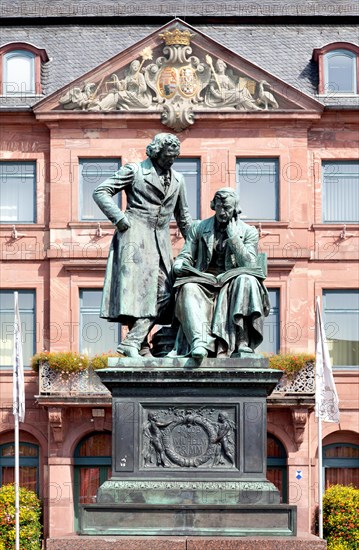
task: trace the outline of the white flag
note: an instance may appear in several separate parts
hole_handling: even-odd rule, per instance
[[[18,416],[20,422],[24,422],[25,412],[25,399],[24,376],[22,344],[21,325],[18,301],[18,292],[14,292],[14,309],[15,313],[14,322],[14,336],[13,359],[13,414]]]
[[[319,298],[317,296],[316,303],[316,382],[315,405],[315,415],[321,420],[325,422],[332,422],[339,423],[339,401],[332,370],[330,357],[325,337],[324,326],[321,318]]]

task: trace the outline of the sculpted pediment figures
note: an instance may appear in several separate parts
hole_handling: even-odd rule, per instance
[[[114,59],[113,68],[106,72],[96,69],[57,94],[56,101],[52,108],[57,111],[84,111],[90,113],[150,113],[157,112],[163,124],[176,131],[180,131],[194,123],[197,113],[227,112],[232,113],[245,112],[258,113],[272,111],[302,110],[304,106],[291,98],[287,86],[232,52],[220,55],[220,48],[210,39],[199,33],[184,23],[178,21],[165,26],[161,32],[154,33],[149,45],[139,44],[138,50],[132,48],[131,56],[127,56],[127,62],[120,64],[114,60],[120,61],[122,53]]]

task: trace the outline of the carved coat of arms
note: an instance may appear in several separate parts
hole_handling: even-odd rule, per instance
[[[194,409],[181,410],[173,409],[162,411],[149,411],[143,426],[143,447],[142,451],[144,467],[183,467],[187,468],[203,466],[207,468],[218,467],[230,468],[235,466],[234,436],[235,424],[227,411],[207,410],[203,409]]]
[[[161,113],[161,120],[163,124],[176,131],[180,131],[194,123],[196,110],[227,110],[256,111],[280,108],[266,81],[256,82],[228,67],[224,60],[219,58],[215,60],[207,53],[202,60],[198,56],[192,55],[191,39],[194,35],[187,29],[183,30],[176,27],[159,35],[164,41],[163,54],[153,59],[153,50],[147,46],[140,53],[140,58],[134,60],[123,70],[101,79],[99,83],[87,82],[81,87],[72,87],[60,99],[61,108],[66,109],[97,112],[120,111],[156,111]]]

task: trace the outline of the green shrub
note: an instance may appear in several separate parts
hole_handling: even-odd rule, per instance
[[[314,363],[315,359],[315,354],[297,353],[299,354],[288,354],[268,355],[270,368],[284,371],[288,378],[292,378],[303,368],[309,363]]]
[[[91,359],[90,360],[90,365],[94,370],[99,369],[103,369],[108,367],[108,358],[111,357],[117,357],[118,359],[119,355],[117,354],[103,354],[101,355],[97,355]]]
[[[78,372],[87,369],[89,365],[89,360],[87,356],[73,352],[41,352],[34,355],[32,359],[32,369],[38,372],[40,363],[47,362],[52,370],[63,373],[69,373]]]
[[[327,550],[351,550],[352,548],[353,547],[349,543],[336,540],[331,540],[329,543],[328,541]]]
[[[41,509],[40,502],[37,496],[34,492],[20,486],[19,494],[20,510],[19,518],[20,532],[20,550],[41,550],[41,525],[40,521]],[[0,487],[0,550],[12,550],[15,546],[15,489],[13,483]]]
[[[328,542],[328,550],[359,550],[359,490],[351,486],[333,485],[326,490],[323,500],[323,525],[324,537]]]
[[[109,353],[107,354],[97,355],[91,359],[86,355],[70,351],[68,352],[42,352],[35,354],[32,358],[31,366],[34,371],[38,372],[41,363],[47,363],[51,370],[64,374],[68,374],[80,372],[89,368],[93,368],[94,370],[99,369],[107,368],[107,361],[108,357],[118,357],[118,354],[113,354]]]

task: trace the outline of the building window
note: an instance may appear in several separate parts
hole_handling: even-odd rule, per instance
[[[323,222],[328,223],[357,223],[359,218],[359,161],[326,161],[322,163],[323,185]]]
[[[35,352],[36,336],[35,309],[35,290],[19,290],[18,292],[20,319],[21,317],[22,336],[23,354],[24,366],[29,366],[31,359]],[[0,368],[12,368],[13,362],[13,343],[14,321],[14,290],[0,290],[0,311],[1,325]]]
[[[97,354],[115,352],[120,339],[121,327],[120,323],[113,323],[99,317],[102,294],[102,290],[94,289],[82,289],[80,292],[80,336],[79,340],[80,344],[80,352],[92,357]]]
[[[5,162],[0,162],[0,193],[1,197],[0,212],[0,223],[35,223],[36,219],[35,199],[36,181],[36,163],[32,161],[12,162]]]
[[[75,450],[74,457],[75,472],[74,481],[74,497],[75,519],[75,527],[77,530],[78,524],[78,508],[79,504],[95,503],[97,490],[111,475],[111,462],[112,448],[111,435],[107,433],[100,433],[98,434],[92,434],[81,441],[77,446]]]
[[[79,164],[80,203],[80,220],[85,221],[96,221],[107,220],[106,216],[99,208],[92,198],[93,191],[97,186],[111,176],[121,168],[121,161],[118,159],[96,159],[80,159]],[[120,202],[121,192],[114,197],[114,199],[120,208]]]
[[[279,220],[279,164],[278,159],[263,159],[247,158],[245,159],[237,159],[237,190],[239,194],[242,213],[241,218],[256,221],[274,221]]]
[[[12,42],[4,45],[0,47],[0,67],[2,66],[0,73],[0,94],[11,96],[41,94],[41,62],[47,63],[49,59],[45,50],[24,42]]]
[[[280,493],[280,499],[281,503],[288,503],[287,482],[287,457],[285,449],[282,443],[274,436],[268,433],[267,436],[267,478],[276,486]]]
[[[263,337],[263,341],[260,346],[256,348],[256,352],[261,352],[277,354],[280,348],[280,329],[279,306],[279,302],[280,296],[279,289],[268,289],[271,307],[269,316],[264,319]]]
[[[200,159],[188,158],[181,158],[175,160],[173,168],[184,176],[190,213],[193,220],[200,219]]]
[[[318,63],[319,75],[319,94],[335,95],[336,93],[341,94],[358,94],[358,65],[359,47],[355,44],[343,42],[335,42],[320,48],[313,49],[313,60]]]
[[[39,493],[39,453],[38,446],[33,444],[19,442],[19,465],[20,485],[37,493]],[[8,444],[0,445],[0,486],[10,483],[14,483],[15,479],[15,443],[10,443]]]
[[[20,50],[14,50],[5,54],[3,60],[3,95],[20,95],[35,94],[35,56],[32,52]]]
[[[353,484],[359,490],[359,445],[339,443],[323,446],[323,465],[324,469],[325,489],[334,484],[347,485]]]
[[[324,57],[324,93],[357,93],[357,81],[356,77],[357,71],[357,57],[355,53],[344,49],[338,49],[327,53]]]
[[[323,299],[324,319],[326,335],[329,351],[334,367],[345,368],[351,367],[359,365],[358,339],[359,337],[359,290],[329,290],[323,291]]]

